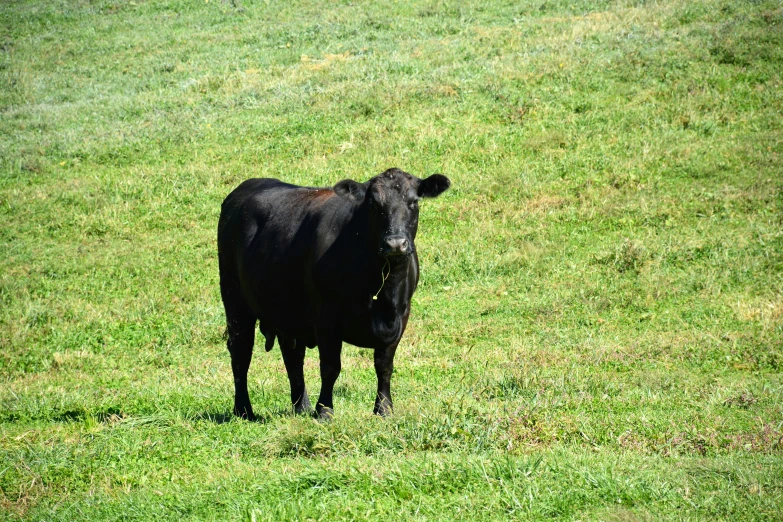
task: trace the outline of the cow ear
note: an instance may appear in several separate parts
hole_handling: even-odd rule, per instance
[[[339,182],[335,185],[333,189],[335,193],[343,197],[359,202],[363,201],[366,193],[366,188],[364,185],[352,180],[347,179]]]
[[[417,191],[418,197],[426,197],[433,198],[438,196],[450,187],[451,183],[447,177],[440,174],[434,174],[423,180],[422,179],[418,187]]]

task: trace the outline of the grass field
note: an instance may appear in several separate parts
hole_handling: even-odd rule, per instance
[[[463,2],[102,1],[2,1],[0,19],[0,518],[40,520],[108,519],[389,520],[780,520],[783,515],[783,4],[779,1],[493,1],[470,7]],[[250,395],[260,423],[231,419],[233,389],[218,282],[215,234],[220,202],[242,179],[269,176],[300,184],[329,186],[347,177],[362,181],[394,165],[419,176],[441,171],[454,182],[449,193],[423,204],[418,240],[423,274],[409,326],[396,357],[394,416],[384,420],[371,415],[376,383],[371,352],[346,346],[335,398],[336,419],[324,424],[291,414],[287,380],[279,351],[257,350],[250,372]],[[305,369],[311,391],[319,389],[317,354],[309,351]]]

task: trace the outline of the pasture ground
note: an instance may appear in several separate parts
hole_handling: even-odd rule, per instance
[[[0,16],[0,517],[11,519],[471,520],[779,520],[783,511],[783,26],[783,5],[778,1],[490,1],[468,8],[463,1],[358,2],[53,0],[2,2]],[[410,325],[397,356],[393,386],[397,413],[385,421],[371,415],[375,381],[370,352],[347,346],[336,394],[337,418],[327,425],[289,414],[287,381],[279,351],[257,350],[251,370],[251,395],[260,423],[231,419],[232,385],[218,285],[215,232],[220,201],[242,179],[269,176],[300,184],[331,185],[347,176],[361,181],[393,165],[418,175],[443,171],[454,183],[447,195],[423,204],[418,244],[423,272]],[[311,394],[318,392],[317,355],[309,351],[306,368]]]

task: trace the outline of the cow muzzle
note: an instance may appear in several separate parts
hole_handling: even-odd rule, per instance
[[[405,237],[401,235],[394,235],[392,236],[388,236],[384,239],[384,243],[382,249],[384,256],[406,255],[410,254],[412,250],[410,241]]]

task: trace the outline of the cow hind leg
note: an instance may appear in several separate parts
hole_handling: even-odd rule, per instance
[[[288,376],[291,389],[291,399],[295,414],[301,414],[311,412],[311,405],[306,388],[303,371],[303,367],[306,347],[302,341],[293,338],[285,339],[278,337],[285,366]]]
[[[255,318],[249,313],[233,309],[227,305],[226,309],[227,323],[227,344],[231,359],[231,364],[235,389],[234,415],[253,421],[254,416],[248,393],[247,382],[248,371],[252,357],[254,341]]]

